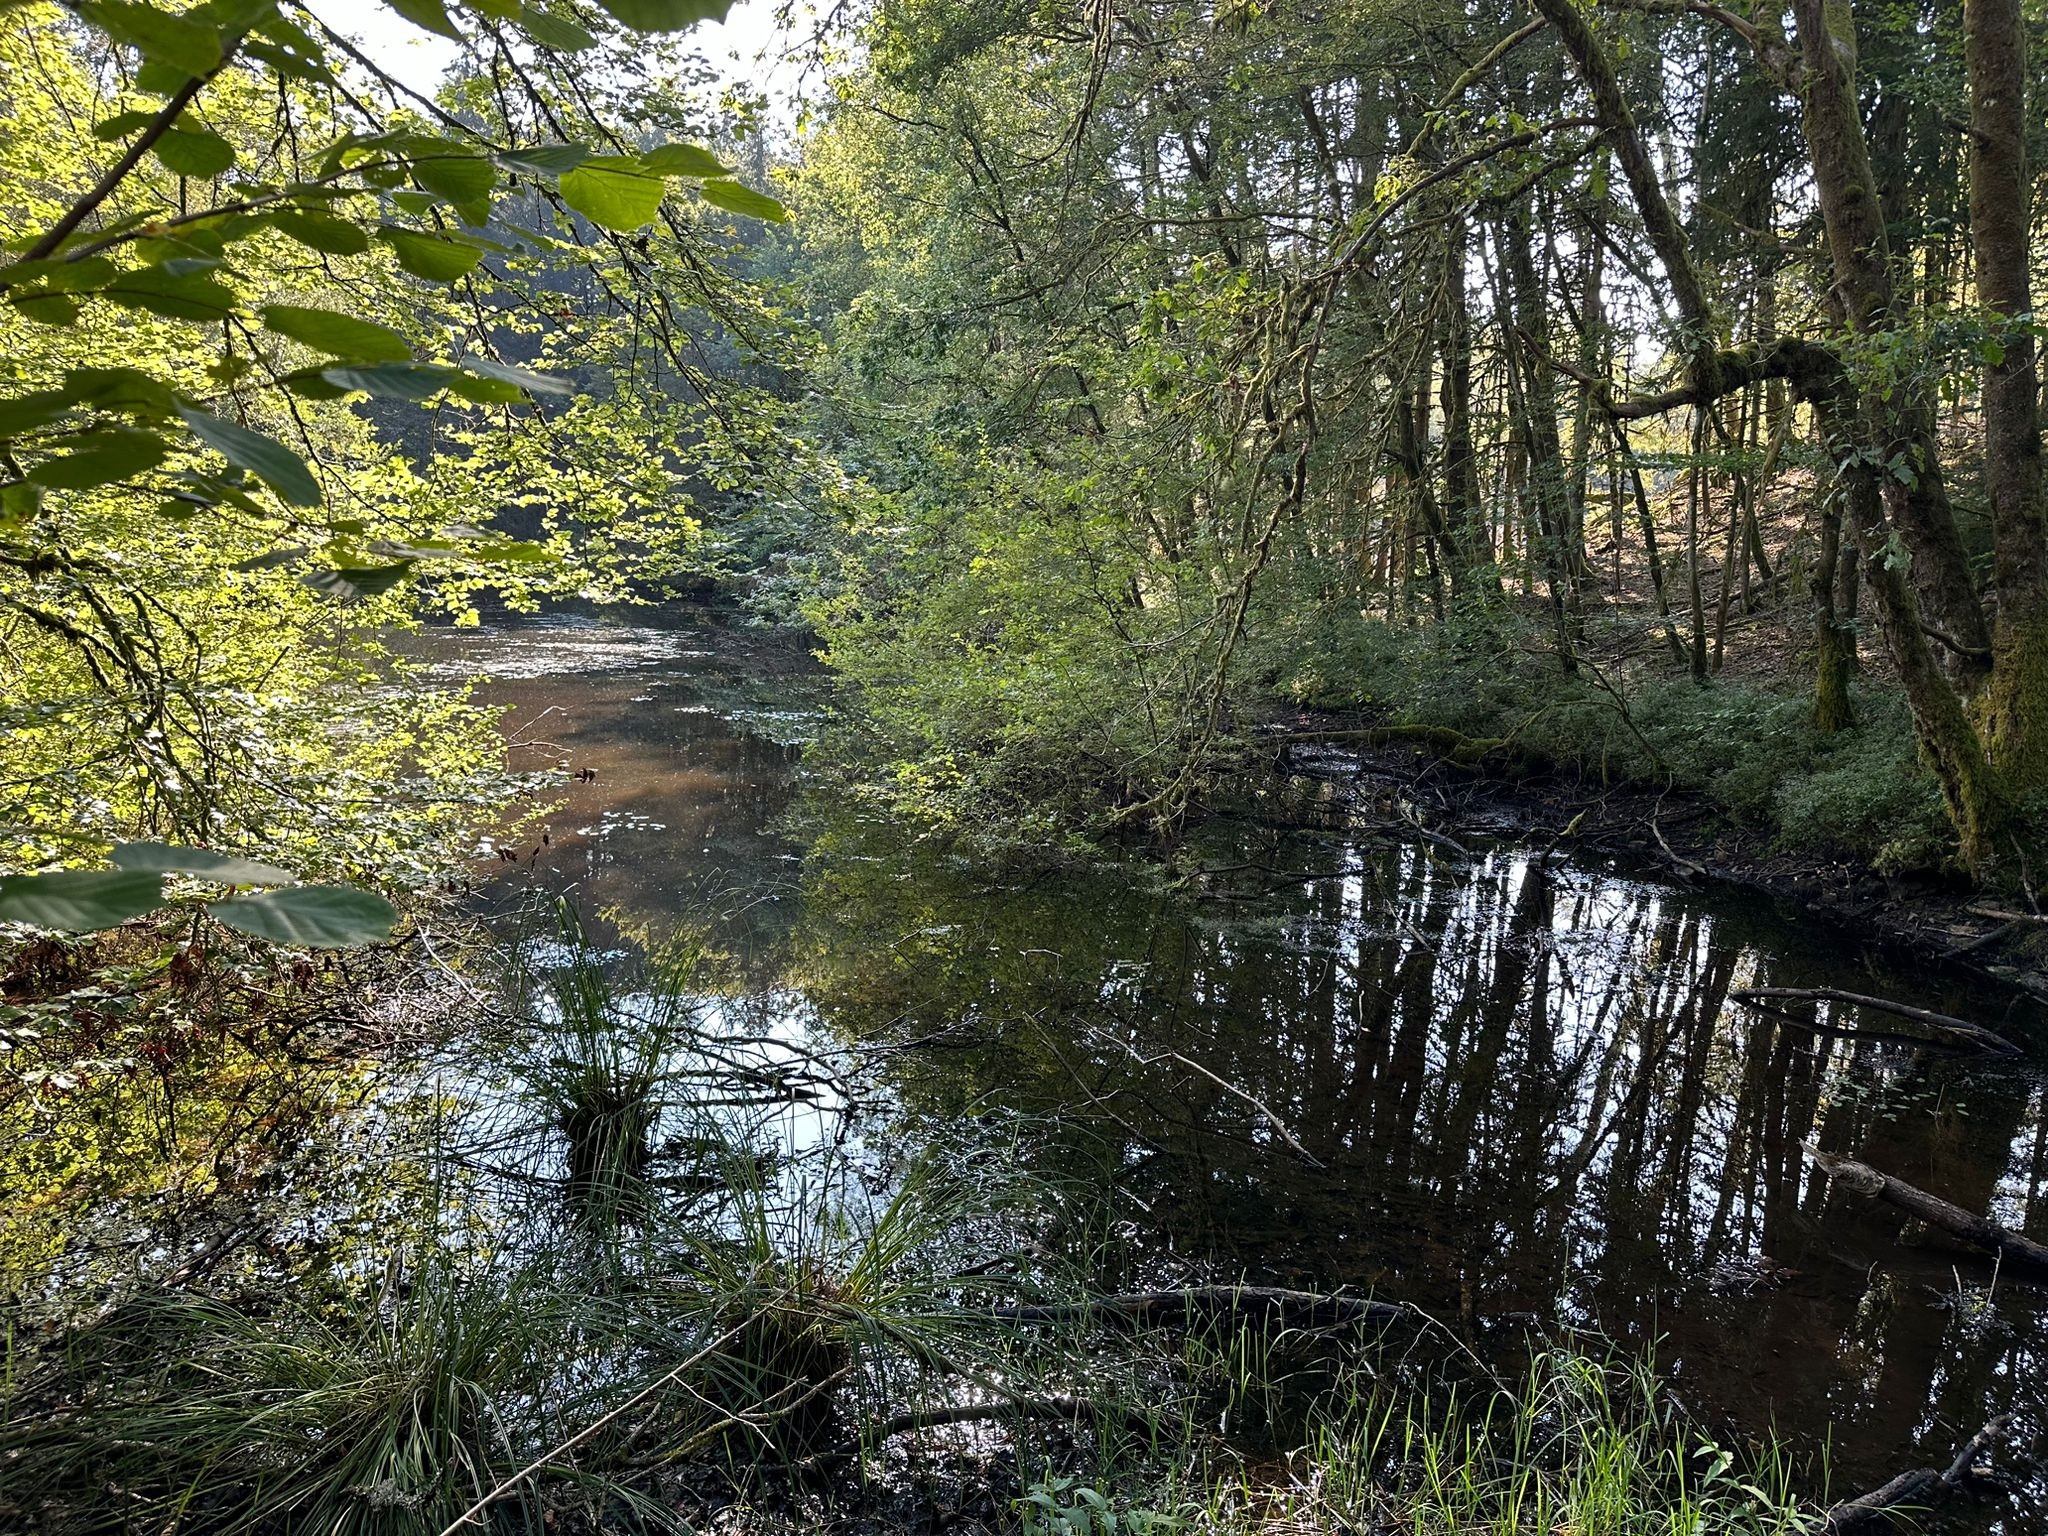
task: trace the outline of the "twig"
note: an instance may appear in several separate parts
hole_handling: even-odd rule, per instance
[[[1880,998],[1829,988],[1807,988],[1764,986],[1739,990],[1730,994],[1738,1000],[1753,1005],[1759,999],[1824,1001],[1871,1009],[1918,1023],[1942,1039],[2004,1054],[2020,1054],[2019,1047],[2005,1038],[1983,1027],[1955,1017]]]
[[[1153,1066],[1169,1060],[1179,1063],[1207,1079],[1223,1090],[1248,1104],[1264,1118],[1291,1149],[1311,1167],[1320,1170],[1325,1166],[1299,1140],[1283,1119],[1259,1098],[1181,1053],[1169,1050],[1148,1058],[1129,1042],[1120,1040],[1091,1025],[1083,1024],[1084,1028],[1100,1039],[1125,1050],[1142,1066]]]

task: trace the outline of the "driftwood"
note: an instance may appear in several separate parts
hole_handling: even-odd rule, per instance
[[[1861,1195],[1882,1199],[1922,1221],[1999,1255],[2000,1259],[2048,1276],[2048,1247],[1856,1160],[1827,1154],[1810,1142],[1804,1144],[1805,1153],[1828,1174],[1831,1180]]]
[[[1304,1291],[1265,1287],[1214,1285],[1176,1290],[1115,1295],[1072,1302],[995,1306],[976,1313],[994,1320],[1028,1325],[1070,1322],[1112,1322],[1130,1325],[1171,1323],[1199,1313],[1265,1311],[1295,1323],[1328,1326],[1413,1320],[1418,1314],[1399,1304]]]
[[[1922,1506],[1981,1476],[1977,1459],[2000,1440],[2010,1420],[2003,1415],[1990,1421],[1966,1444],[1945,1470],[1926,1466],[1903,1473],[1871,1492],[1835,1505],[1824,1514],[1820,1530],[1823,1536],[1855,1530],[1882,1516],[1912,1506]]]
[[[1799,1000],[1822,1001],[1871,1009],[1911,1021],[1923,1028],[1931,1038],[1943,1043],[2006,1054],[2019,1054],[2019,1047],[1996,1033],[1959,1018],[1879,998],[1828,988],[1754,987],[1732,992],[1736,999],[1791,1022],[1813,1027],[1809,1022],[1766,1005],[1768,1001]]]

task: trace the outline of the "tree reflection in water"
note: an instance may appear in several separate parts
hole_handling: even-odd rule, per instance
[[[964,1116],[1030,1118],[1045,1166],[1098,1185],[1135,1224],[1130,1264],[1161,1280],[1212,1273],[1307,1285],[1349,1284],[1415,1302],[1486,1337],[1511,1313],[1592,1329],[1656,1351],[1695,1406],[1755,1430],[1831,1439],[1838,1477],[1855,1483],[1946,1452],[1994,1411],[2015,1410],[2028,1433],[2043,1422],[2042,1292],[1860,1200],[1831,1190],[1800,1153],[1809,1137],[2037,1236],[2048,1228],[2048,1122],[2038,1054],[2020,1066],[1857,1032],[1892,1021],[1821,1003],[1814,1030],[1746,1008],[1730,992],[1750,985],[1851,985],[1998,1023],[2011,1004],[1884,973],[1837,939],[1815,943],[1774,914],[1508,850],[1451,862],[1419,845],[1361,844],[1343,836],[1217,826],[1198,850],[1215,869],[1196,895],[1149,892],[1121,873],[1050,876],[999,886],[869,826],[837,824],[814,847],[792,965],[823,1021],[850,1040],[918,1042],[893,1058],[905,1137],[942,1136]]]

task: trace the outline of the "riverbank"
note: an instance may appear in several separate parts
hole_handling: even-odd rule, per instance
[[[1835,926],[1858,944],[1876,944],[2013,987],[2048,1003],[2048,914],[2031,910],[2026,895],[1992,896],[1957,878],[1922,869],[1884,872],[1869,858],[1838,846],[1789,844],[1776,828],[1740,822],[1726,805],[1699,789],[1654,788],[1632,778],[1602,784],[1533,754],[1495,753],[1444,732],[1392,726],[1351,711],[1297,711],[1269,720],[1253,738],[1278,771],[1340,784],[1366,815],[1381,811],[1428,834],[1522,842],[1655,874],[1684,885],[1744,892]]]

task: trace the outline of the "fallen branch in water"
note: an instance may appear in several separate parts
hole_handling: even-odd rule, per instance
[[[1928,1224],[1998,1254],[2002,1258],[2048,1275],[2048,1248],[1950,1202],[1857,1161],[1823,1152],[1811,1142],[1804,1143],[1804,1152],[1828,1174],[1830,1179],[1860,1195],[1883,1199]]]
[[[977,1311],[977,1316],[1021,1324],[1045,1324],[1074,1321],[1113,1321],[1132,1324],[1167,1322],[1203,1310],[1224,1312],[1264,1310],[1297,1320],[1335,1324],[1390,1323],[1418,1316],[1411,1308],[1398,1304],[1284,1288],[1214,1285],[1177,1290],[1123,1294],[1062,1303],[1003,1305]]]
[[[1820,1530],[1823,1536],[1854,1530],[1878,1517],[1909,1506],[1920,1506],[1982,1476],[1977,1464],[1979,1456],[2000,1441],[2008,1425],[2010,1416],[1999,1416],[1984,1425],[1961,1450],[1946,1469],[1926,1467],[1904,1472],[1874,1491],[1833,1506],[1824,1514]]]
[[[1913,1021],[1926,1029],[1935,1038],[1948,1043],[2007,1054],[2019,1054],[2019,1046],[1989,1030],[1956,1017],[1887,1000],[1829,988],[1766,987],[1745,988],[1731,993],[1737,1000],[1756,1006],[1759,999],[1824,1001],[1866,1008]]]
[[[1886,1029],[1848,1023],[1826,1023],[1755,999],[1733,994],[1755,1012],[1776,1023],[1808,1033],[1830,1037],[1886,1042],[1923,1048],[1934,1047],[1959,1051],[1974,1050],[1979,1048],[1902,1029]]]

